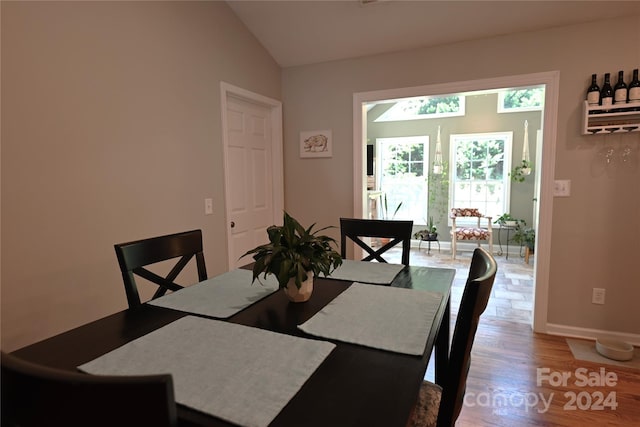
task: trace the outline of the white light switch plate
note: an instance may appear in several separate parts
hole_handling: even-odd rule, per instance
[[[571,192],[571,181],[569,180],[555,180],[554,183],[554,196],[557,197],[569,197]]]

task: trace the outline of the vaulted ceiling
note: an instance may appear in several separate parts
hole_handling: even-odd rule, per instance
[[[403,1],[399,0],[283,1],[262,0],[258,1],[226,0],[230,7],[282,67],[287,67],[391,52],[497,36],[512,33],[531,31],[628,15],[640,15],[640,1],[482,1]]]

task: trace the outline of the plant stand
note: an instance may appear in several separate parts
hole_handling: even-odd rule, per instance
[[[526,264],[529,264],[530,255],[534,253],[534,251],[529,248],[529,247],[525,245],[525,247],[524,260]]]
[[[429,236],[424,236],[426,237],[421,238],[419,244],[419,251],[421,248],[421,243],[424,241],[428,242],[428,254],[430,254],[431,244],[431,242],[436,242],[438,245],[438,250],[440,254],[440,245],[437,236],[433,237]]]
[[[506,230],[506,252],[504,252],[505,256],[505,259],[508,260],[509,240],[509,235],[511,230],[516,230],[516,226],[510,226],[499,224],[498,239],[499,249],[498,254],[499,256],[503,255],[503,252],[501,242],[501,232],[503,229]]]

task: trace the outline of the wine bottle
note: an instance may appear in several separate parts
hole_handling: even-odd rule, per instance
[[[638,78],[638,69],[633,69],[633,79],[630,83],[628,89],[628,98],[629,102],[640,102],[640,82]]]
[[[603,86],[600,93],[600,105],[604,106],[608,106],[612,105],[613,99],[613,90],[610,83],[610,73],[605,73],[604,81]]]
[[[614,88],[614,103],[616,104],[627,103],[627,86],[624,82],[624,72],[619,70],[618,75],[618,80]]]
[[[599,104],[600,93],[600,89],[598,85],[596,80],[597,76],[596,74],[592,74],[592,79],[591,84],[588,88],[587,93],[587,101],[590,106],[594,106]]]

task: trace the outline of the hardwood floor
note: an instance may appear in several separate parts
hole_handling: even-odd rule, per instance
[[[530,327],[523,323],[481,318],[473,348],[464,406],[456,425],[460,427],[554,426],[640,426],[640,371],[611,365],[604,366],[574,359],[564,338],[555,336],[533,333]],[[545,369],[552,379],[564,372],[571,374],[564,385],[545,380],[544,373],[538,369]],[[581,379],[586,376],[593,381],[593,386],[581,386]],[[427,373],[427,379],[433,380],[433,372],[431,367]],[[602,376],[608,376],[611,385],[607,386]],[[598,401],[605,407],[601,410],[596,410]],[[605,398],[609,397],[609,401],[599,399],[599,392]]]
[[[507,301],[532,301],[532,283],[524,274],[522,259],[510,256],[509,261],[497,256],[499,270],[488,309],[481,318],[473,348],[464,406],[456,424],[459,427],[609,426],[640,427],[640,371],[611,365],[602,365],[574,359],[564,337],[533,333],[528,316],[518,311],[501,311],[489,309],[507,305]],[[461,294],[471,257],[462,255],[454,266],[458,271],[452,293],[452,332]],[[418,265],[444,266],[451,254],[444,251],[439,255],[427,256],[423,253],[411,252],[411,264]],[[562,374],[569,375],[565,383],[552,381]],[[425,378],[433,381],[433,360]],[[524,305],[513,310],[532,309]],[[591,381],[586,385],[582,384],[585,377]],[[522,292],[524,296],[518,297],[516,292]],[[609,377],[609,385],[604,381]]]

